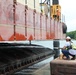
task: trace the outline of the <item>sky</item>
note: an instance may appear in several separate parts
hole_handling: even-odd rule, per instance
[[[61,5],[61,13],[64,17],[65,15],[65,22],[67,26],[67,32],[73,31],[76,30],[76,0],[59,0],[59,4]]]
[[[67,26],[67,32],[68,32],[76,30],[76,0],[59,0],[59,4],[61,7],[61,15],[63,15],[63,20],[61,21],[64,21]],[[51,4],[52,2],[52,0],[51,0]],[[43,0],[43,1],[44,1],[45,0]]]

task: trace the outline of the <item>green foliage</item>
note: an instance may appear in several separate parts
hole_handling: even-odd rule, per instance
[[[76,40],[76,31],[70,31],[72,32],[68,32],[67,31],[66,36],[70,36],[71,38]]]

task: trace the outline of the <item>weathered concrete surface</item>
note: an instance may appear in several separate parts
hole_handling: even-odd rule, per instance
[[[76,60],[63,60],[62,58],[62,60],[58,58],[56,58],[56,59],[50,62],[50,67],[51,75],[76,75]]]

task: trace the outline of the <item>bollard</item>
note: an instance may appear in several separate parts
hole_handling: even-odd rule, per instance
[[[60,52],[59,47],[60,49],[60,44],[59,40],[53,40],[53,49],[55,52],[55,54],[54,59],[58,57],[60,54]]]

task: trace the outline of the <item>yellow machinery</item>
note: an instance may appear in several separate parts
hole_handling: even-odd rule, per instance
[[[61,20],[61,6],[59,4],[58,0],[53,0],[51,8],[51,18],[55,19],[59,21]]]
[[[58,0],[54,0],[52,1],[52,5],[51,6],[51,1],[49,0],[45,0],[42,4],[42,1],[40,5],[41,5],[41,12],[47,16],[51,16],[51,18],[56,20],[59,21],[61,20],[61,6],[59,5],[59,1]]]

